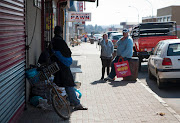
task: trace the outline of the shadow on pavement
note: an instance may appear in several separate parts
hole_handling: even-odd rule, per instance
[[[159,96],[163,98],[180,98],[180,84],[176,83],[171,83],[169,82],[166,86],[165,88],[161,89],[158,88],[156,81],[156,79],[150,80],[148,77],[148,69],[146,64],[143,64],[142,67],[141,71],[138,73],[138,77],[141,81],[142,82],[146,84],[148,84],[146,85],[150,87],[149,88]],[[143,82],[144,81],[146,82]]]
[[[21,118],[16,122],[19,123],[40,123],[38,122],[47,123],[53,123],[57,122],[70,123],[70,120],[69,119],[65,120],[58,116],[54,109],[53,108],[52,106],[50,109],[48,109],[44,110],[40,108],[35,107],[29,104],[27,104],[27,109],[25,110],[24,111]]]
[[[159,89],[156,82],[156,79],[152,80],[151,80],[148,78],[146,78],[147,86],[148,84],[149,88],[159,96],[163,98],[180,98],[180,84],[174,83],[168,83],[165,85],[167,86],[162,89]]]
[[[106,81],[102,80],[97,80],[91,83],[93,85],[99,84],[106,83]]]
[[[141,66],[141,71],[138,72],[138,77],[139,79],[143,79],[147,78],[148,72],[147,65],[145,64]]]
[[[113,86],[112,87],[125,86],[129,83],[135,83],[137,81],[126,81],[120,80],[122,81],[109,81],[109,84]]]

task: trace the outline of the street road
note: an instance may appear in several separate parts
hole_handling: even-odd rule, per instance
[[[167,104],[179,114],[180,114],[180,84],[168,84],[168,87],[167,87],[163,89],[158,89],[156,82],[156,80],[150,80],[148,77],[147,62],[143,62],[145,63],[142,63],[142,69],[140,73],[139,71],[138,77],[141,82],[148,86],[149,86],[149,88],[165,101]]]

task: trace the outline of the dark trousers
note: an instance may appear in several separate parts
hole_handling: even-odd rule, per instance
[[[102,59],[101,57],[102,65],[102,74],[101,79],[105,78],[104,77],[105,72],[105,68],[107,68],[107,77],[109,74],[110,67],[111,63],[111,59]]]

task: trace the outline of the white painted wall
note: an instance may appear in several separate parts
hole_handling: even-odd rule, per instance
[[[34,7],[33,2],[33,0],[26,0],[27,4],[26,8],[27,12],[26,19],[26,25],[27,37],[28,35],[27,40],[27,44],[30,44],[29,55],[27,59],[28,60],[27,63],[29,62],[29,64],[36,64],[38,60],[39,56],[41,52],[41,10],[38,8]],[[30,86],[28,82],[27,81],[26,88],[26,100],[30,99],[29,98],[30,90]],[[36,10],[37,12],[37,17],[36,14]],[[34,32],[34,37],[33,34],[33,30]],[[35,25],[35,29],[34,31],[34,27]]]
[[[36,64],[38,59],[41,52],[41,9],[38,8],[33,5],[33,0],[27,0],[27,19],[26,17],[27,21],[26,19],[27,25],[27,32],[28,37],[27,40],[29,45],[30,43],[29,58],[29,63],[32,64]],[[37,11],[37,15],[36,17],[36,13]],[[34,27],[35,25],[35,29],[34,31]],[[34,36],[33,34],[34,32]]]

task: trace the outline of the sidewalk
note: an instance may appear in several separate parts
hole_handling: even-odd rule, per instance
[[[82,93],[81,101],[83,105],[88,107],[88,111],[78,111],[72,112],[71,118],[65,121],[60,118],[54,111],[44,111],[40,109],[35,108],[31,106],[23,113],[22,118],[17,123],[55,123],[59,122],[64,123],[114,123],[145,123],[143,122],[150,123],[179,123],[180,121],[150,93],[145,88],[139,81],[135,82],[131,82],[121,81],[121,79],[117,79],[113,82],[108,82],[98,81],[101,77],[101,61],[99,56],[100,54],[98,47],[96,49],[96,43],[94,44],[87,43],[83,43],[79,46],[71,47],[73,54],[72,56],[74,60],[78,60],[78,64],[80,65],[83,72],[76,75],[76,80],[82,82],[82,85],[80,89]],[[161,112],[166,114],[163,116],[161,116],[156,113],[161,113]]]

